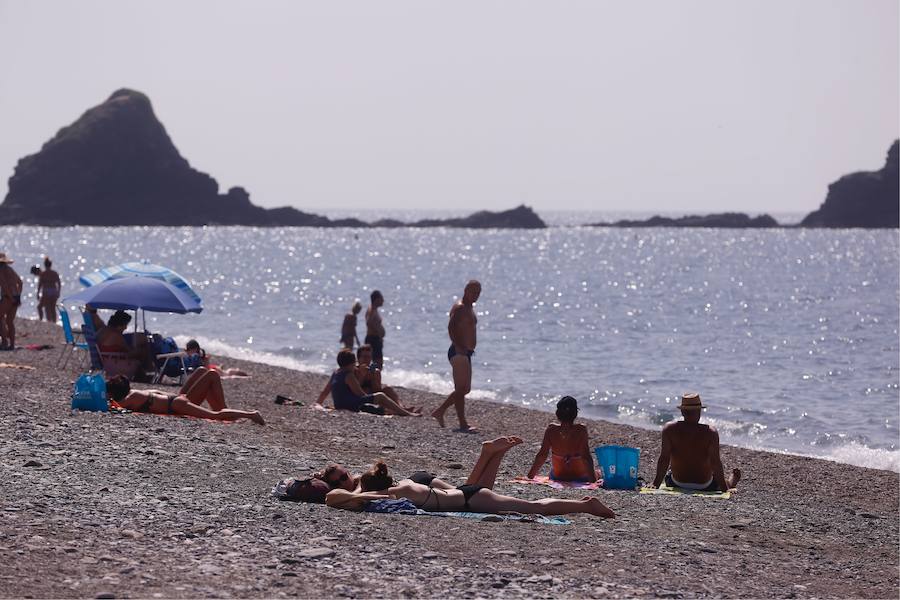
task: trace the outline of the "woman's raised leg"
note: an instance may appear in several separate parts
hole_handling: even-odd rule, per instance
[[[522,439],[515,436],[507,436],[483,442],[481,452],[466,482],[469,485],[477,485],[493,489],[501,461],[507,451],[514,446],[522,443]]]
[[[221,378],[217,372],[204,367],[200,367],[190,376],[181,389],[181,394],[186,396],[194,405],[200,405],[205,399],[212,410],[218,411],[226,408],[224,393],[221,382]]]

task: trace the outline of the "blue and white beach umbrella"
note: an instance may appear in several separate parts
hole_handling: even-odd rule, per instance
[[[89,287],[111,279],[117,279],[135,276],[159,279],[166,282],[184,292],[198,303],[202,302],[200,297],[183,277],[174,271],[166,267],[146,262],[128,262],[107,267],[92,273],[81,276],[79,280],[82,285]]]

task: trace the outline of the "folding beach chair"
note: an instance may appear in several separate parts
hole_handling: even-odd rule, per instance
[[[59,312],[64,334],[64,343],[56,364],[59,368],[60,361],[65,357],[62,368],[65,369],[73,353],[78,350],[88,351],[88,344],[83,341],[78,341],[79,337],[83,338],[83,334],[81,329],[73,329],[71,323],[69,315],[66,309],[63,305],[58,305]],[[82,359],[82,367],[84,361]]]
[[[179,364],[179,372],[177,376],[179,380],[179,385],[183,384],[184,379],[186,372],[185,364],[183,359],[187,354],[183,351],[174,352],[155,355],[155,363],[157,366],[157,372],[154,378],[154,383],[161,383],[164,376],[175,377],[175,375],[169,375],[174,370],[168,368],[170,364]]]

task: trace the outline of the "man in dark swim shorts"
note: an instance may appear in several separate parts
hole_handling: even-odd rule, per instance
[[[381,316],[378,310],[384,303],[384,298],[382,294],[379,290],[374,290],[370,295],[370,306],[366,312],[366,331],[365,344],[370,345],[373,353],[373,361],[381,368],[383,368],[383,348],[384,338],[386,333]]]
[[[448,359],[451,365],[453,376],[454,390],[440,407],[431,413],[441,427],[445,427],[444,414],[451,405],[455,406],[459,422],[459,431],[476,433],[477,429],[467,422],[465,415],[465,396],[470,392],[472,373],[471,358],[475,351],[477,318],[473,306],[480,296],[482,286],[478,281],[472,280],[466,284],[462,299],[453,305],[450,311],[448,329],[451,345],[448,351]]]

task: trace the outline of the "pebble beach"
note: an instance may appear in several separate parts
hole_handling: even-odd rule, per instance
[[[55,368],[63,333],[56,326],[18,318],[18,345],[52,345],[51,350],[0,352],[0,596],[35,598],[345,597],[511,597],[614,597],[897,598],[898,591],[899,473],[803,457],[723,446],[725,472],[736,466],[744,472],[738,491],[729,499],[655,495],[609,490],[590,491],[618,514],[612,520],[574,514],[566,525],[357,513],[276,500],[269,492],[281,478],[307,475],[332,461],[359,471],[383,457],[396,478],[422,468],[458,484],[465,479],[483,440],[514,434],[526,440],[507,454],[495,490],[522,497],[583,497],[586,492],[512,483],[530,467],[551,414],[482,400],[468,402],[469,419],[481,429],[477,436],[439,428],[431,418],[392,418],[312,409],[326,376],[221,357],[220,363],[246,370],[252,377],[223,381],[229,407],[261,410],[266,426],[141,414],[71,413],[70,395],[79,367]],[[619,444],[641,448],[640,477],[652,480],[659,448],[659,433],[602,421],[580,420],[589,427],[592,445]],[[444,399],[436,394],[400,388],[403,402],[424,406],[426,414]],[[302,402],[303,406],[272,402],[278,393]],[[175,393],[171,385],[151,386]]]

